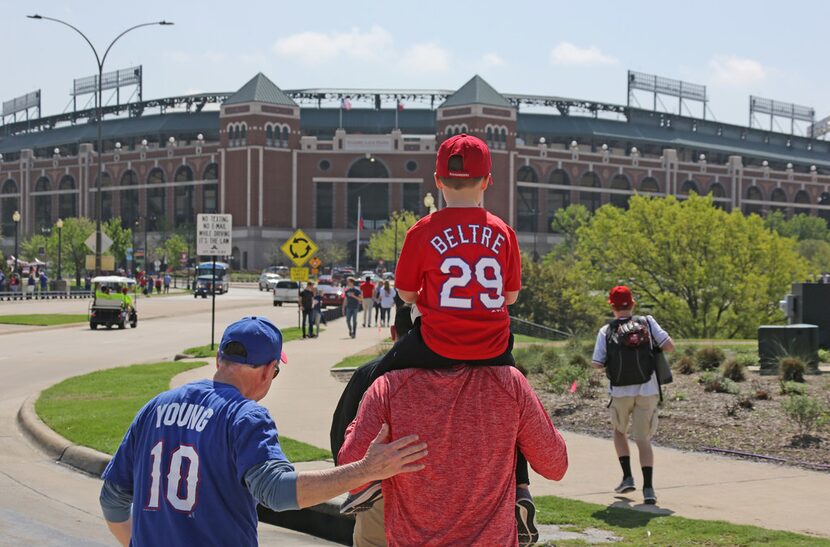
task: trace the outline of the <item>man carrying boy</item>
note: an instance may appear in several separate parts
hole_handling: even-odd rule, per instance
[[[668,353],[675,350],[672,339],[651,316],[632,316],[635,303],[628,286],[616,286],[610,292],[609,301],[615,320],[599,329],[591,364],[596,368],[604,368],[609,379],[611,402],[610,406],[614,445],[623,473],[622,483],[614,489],[618,493],[626,493],[635,490],[635,482],[631,471],[629,445],[627,435],[629,420],[631,420],[631,437],[637,445],[643,477],[643,496],[645,504],[656,504],[656,497],[652,482],[653,464],[653,453],[651,441],[657,429],[657,407],[660,395],[660,389],[655,370],[653,354],[655,348]]]
[[[396,290],[403,301],[416,304],[421,315],[409,333],[400,340],[375,368],[372,381],[387,372],[407,368],[450,368],[458,365],[489,366],[514,365],[508,305],[515,303],[521,286],[521,258],[515,233],[507,224],[481,206],[484,192],[492,182],[490,154],[485,143],[476,137],[460,134],[445,140],[437,151],[435,184],[442,191],[447,207],[421,219],[408,230],[395,273]],[[533,522],[535,510],[528,488],[527,462],[519,452],[516,467],[516,511],[521,543],[533,542],[538,535]],[[351,495],[341,508],[343,512],[366,510],[381,494],[381,485],[375,484]]]

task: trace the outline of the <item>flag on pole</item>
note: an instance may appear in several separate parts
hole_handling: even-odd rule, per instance
[[[348,97],[344,97],[346,98],[341,99],[341,108],[345,110],[350,110],[352,106],[351,103],[350,99]]]
[[[404,103],[403,103],[399,100],[398,99],[397,107],[398,111],[403,111],[404,109]]]

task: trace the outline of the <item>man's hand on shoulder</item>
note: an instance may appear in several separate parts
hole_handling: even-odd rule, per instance
[[[387,443],[389,435],[389,425],[384,423],[375,439],[373,440],[360,464],[367,476],[372,480],[380,480],[391,477],[400,473],[409,473],[422,470],[426,465],[418,462],[428,454],[426,443],[416,443],[418,435],[410,435]]]

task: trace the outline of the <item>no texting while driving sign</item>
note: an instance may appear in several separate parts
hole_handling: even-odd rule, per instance
[[[197,214],[197,251],[198,255],[207,256],[228,256],[232,254],[232,215],[228,214]]]

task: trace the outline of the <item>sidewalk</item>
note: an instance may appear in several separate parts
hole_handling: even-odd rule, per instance
[[[569,451],[570,469],[561,483],[552,482],[531,473],[531,489],[534,495],[553,495],[606,505],[634,507],[641,510],[680,515],[691,518],[717,520],[830,537],[830,521],[827,517],[826,493],[830,491],[830,474],[771,464],[749,462],[712,455],[686,452],[665,448],[655,448],[655,486],[658,497],[658,506],[644,506],[640,490],[626,495],[615,495],[611,489],[619,482],[620,473],[611,440],[572,433],[564,433]],[[332,321],[319,338],[286,343],[285,350],[289,358],[271,392],[262,402],[271,412],[282,435],[328,449],[331,417],[345,384],[337,382],[330,374],[330,367],[343,358],[375,345],[388,336],[388,329],[358,327],[357,339],[347,337],[345,322]],[[176,385],[211,374],[213,368],[191,371],[174,379]],[[633,468],[637,468],[636,447],[632,446]],[[641,479],[639,472],[634,473],[639,486]]]

